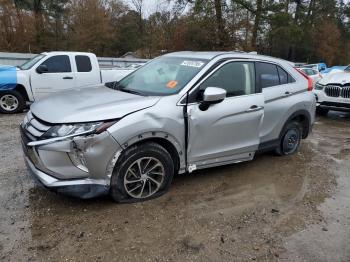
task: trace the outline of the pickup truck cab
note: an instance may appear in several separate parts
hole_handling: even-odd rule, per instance
[[[84,198],[92,197],[109,192],[116,202],[141,201],[160,196],[169,188],[174,174],[182,173],[217,166],[252,160],[257,152],[274,150],[278,155],[290,155],[297,152],[302,139],[307,137],[312,127],[315,117],[316,100],[312,90],[312,82],[294,68],[289,62],[269,57],[245,53],[207,52],[178,52],[165,55],[153,60],[116,83],[112,88],[94,87],[66,92],[46,98],[32,105],[20,128],[26,163],[31,174],[46,187],[56,191]]]
[[[133,69],[126,70],[114,69],[108,69],[100,70],[96,55],[91,53],[73,52],[49,52],[42,53],[34,57],[22,65],[17,67],[4,66],[0,68],[0,113],[15,113],[20,112],[25,108],[27,104],[41,99],[52,94],[63,90],[116,81],[120,79],[124,76],[133,71]]]

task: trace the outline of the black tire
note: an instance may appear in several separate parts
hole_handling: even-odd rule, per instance
[[[120,157],[115,166],[111,179],[110,195],[112,196],[113,200],[119,203],[141,202],[161,196],[168,191],[174,175],[174,164],[168,151],[158,144],[151,142],[147,142],[142,144],[132,146],[126,150]],[[123,183],[129,179],[131,173],[136,173],[137,178],[134,180],[141,179],[140,174],[134,169],[132,169],[135,164],[135,162],[141,159],[150,158],[160,162],[162,166],[161,170],[165,173],[162,177],[162,181],[158,184],[152,182],[155,180],[149,181],[150,180],[145,181],[133,182],[132,185],[139,186],[142,182],[142,186],[147,183],[147,188],[151,183],[151,187],[159,187],[157,191],[147,197],[146,186],[145,189],[145,197],[139,197],[139,198],[131,196],[126,189],[128,186]],[[151,192],[151,188],[148,188],[147,192]],[[137,189],[131,193],[138,193]],[[130,169],[134,171],[130,173]]]
[[[321,107],[317,107],[316,109],[316,113],[319,115],[326,116],[328,114],[329,110]]]
[[[288,123],[285,127],[280,138],[279,146],[275,149],[275,153],[280,156],[290,155],[295,153],[298,151],[302,137],[302,130],[301,125],[297,122],[292,122]]]
[[[8,91],[4,91],[0,92],[0,112],[2,113],[9,114],[13,114],[23,112],[24,109],[26,105],[26,102],[24,98],[21,94],[21,93],[15,90],[6,90]]]

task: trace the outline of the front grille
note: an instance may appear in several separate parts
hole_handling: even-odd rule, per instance
[[[327,87],[326,85],[325,91],[326,95],[330,97],[339,97],[341,93],[341,87],[332,85],[328,85]]]
[[[337,97],[350,98],[350,86],[343,86],[329,85],[325,87],[325,92],[327,96],[332,97]]]
[[[343,87],[341,96],[344,98],[350,98],[350,87]]]
[[[22,126],[25,130],[27,133],[27,134],[31,136],[32,140],[38,140],[44,133],[50,129],[51,125],[49,125],[46,123],[45,123],[36,117],[29,111],[24,120]]]

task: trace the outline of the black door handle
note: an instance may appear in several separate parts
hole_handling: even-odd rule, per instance
[[[67,77],[63,77],[63,79],[68,80],[72,80],[73,78],[74,77],[65,76]]]
[[[288,97],[292,95],[293,93],[288,91],[287,90],[283,96],[284,97]]]
[[[246,111],[247,113],[259,111],[265,108],[263,106],[253,105],[247,110]]]

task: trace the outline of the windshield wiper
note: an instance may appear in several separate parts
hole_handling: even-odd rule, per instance
[[[126,89],[116,89],[119,91],[133,94],[137,95],[144,96],[142,93],[134,90]]]

